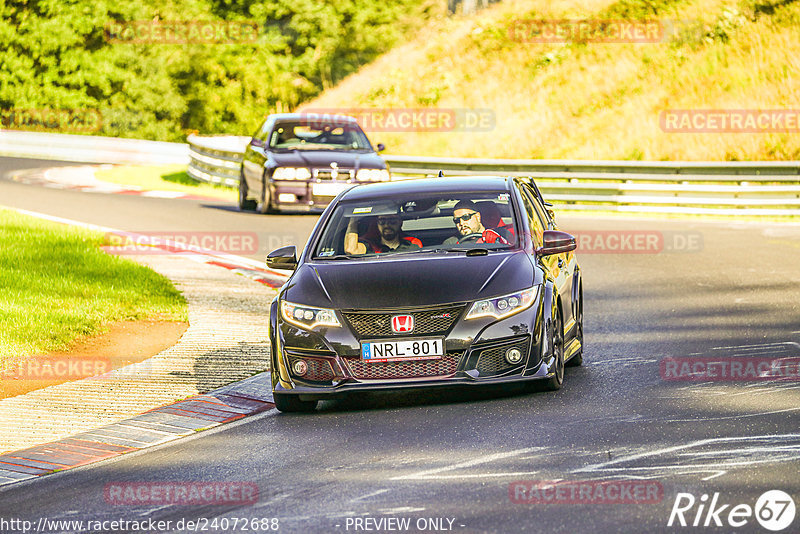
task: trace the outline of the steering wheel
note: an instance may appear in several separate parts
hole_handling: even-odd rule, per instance
[[[476,233],[472,233],[465,235],[461,236],[458,241],[459,244],[467,242],[471,242],[478,241],[483,236],[482,232],[478,232]]]

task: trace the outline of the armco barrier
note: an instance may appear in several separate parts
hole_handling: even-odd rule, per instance
[[[675,213],[692,213],[766,215],[800,215],[800,162],[676,162],[525,160],[442,158],[403,156],[383,156],[391,167],[393,179],[404,179],[426,176],[436,176],[441,169],[446,175],[478,175],[495,174],[533,177],[547,199],[559,209]],[[249,139],[245,137],[207,137],[189,136],[191,162],[189,173],[196,179],[235,186],[238,182],[239,165],[242,153]]]
[[[188,135],[190,165],[187,172],[192,178],[201,181],[233,187],[237,187],[240,175],[239,170],[245,148],[250,141],[250,137],[230,136],[223,136],[201,137],[193,135]]]
[[[800,162],[666,162],[555,160],[526,160],[439,158],[407,156],[383,156],[391,167],[393,179],[406,179],[425,176],[436,176],[441,169],[446,175],[476,175],[495,174],[533,177],[547,199],[559,209],[736,215],[800,216]],[[72,161],[107,163],[189,163],[188,173],[197,180],[234,187],[238,184],[240,162],[249,138],[238,136],[188,136],[188,146],[183,144],[74,135],[0,131],[0,155],[36,157]]]

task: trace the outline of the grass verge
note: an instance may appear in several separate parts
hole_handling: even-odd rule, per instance
[[[98,180],[128,186],[133,186],[147,190],[171,191],[203,196],[234,202],[237,198],[237,193],[235,189],[222,186],[200,183],[193,179],[187,174],[185,165],[122,165],[98,170],[95,175]]]
[[[39,220],[8,210],[0,209],[0,302],[0,367],[31,355],[66,348],[80,338],[101,333],[106,323],[124,320],[157,319],[171,321],[187,321],[186,300],[166,278],[145,267],[128,260],[106,254],[98,248],[104,243],[104,234]]]

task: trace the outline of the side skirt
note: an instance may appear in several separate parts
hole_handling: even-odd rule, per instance
[[[565,364],[576,354],[581,351],[581,344],[579,340],[573,339],[565,349],[565,355],[564,360]]]

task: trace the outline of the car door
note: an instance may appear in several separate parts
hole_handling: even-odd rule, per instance
[[[546,265],[552,274],[561,299],[564,324],[567,331],[574,314],[572,299],[572,283],[577,262],[572,251],[563,253],[555,254],[542,258],[542,262]],[[546,210],[539,197],[530,185],[523,183],[521,187],[526,201],[534,212],[534,217],[539,227],[550,230],[556,229],[554,223],[549,217]]]
[[[261,198],[262,190],[262,181],[264,169],[264,165],[267,159],[266,148],[267,150],[267,137],[272,125],[272,121],[267,119],[253,136],[246,148],[243,156],[242,167],[242,174],[246,182],[251,198]]]

